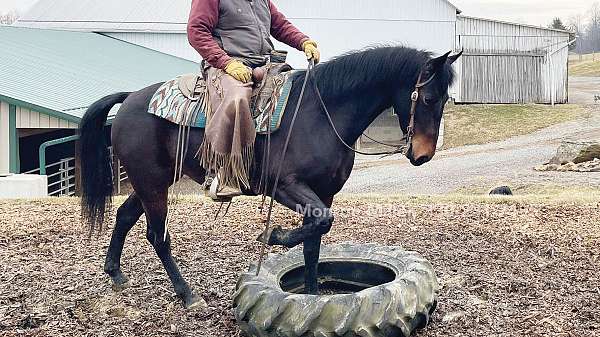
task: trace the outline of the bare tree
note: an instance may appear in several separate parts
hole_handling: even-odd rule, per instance
[[[589,13],[589,23],[586,32],[586,39],[589,43],[589,52],[594,53],[594,61],[595,59],[595,53],[600,50],[600,3],[595,2],[592,6]]]
[[[17,11],[9,11],[11,12],[4,13],[0,13],[0,25],[10,25],[14,23],[19,17],[19,15]]]
[[[569,18],[568,25],[569,30],[572,31],[577,38],[575,49],[577,53],[581,54],[590,53],[594,53],[594,60],[595,58],[595,53],[600,51],[600,2],[595,2],[585,14],[576,15]]]

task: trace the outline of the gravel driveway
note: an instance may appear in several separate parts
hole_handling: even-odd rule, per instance
[[[547,162],[554,154],[562,139],[575,139],[579,140],[600,139],[600,108],[591,105],[585,108],[589,111],[589,117],[553,126],[528,135],[515,137],[504,141],[480,145],[466,146],[439,152],[435,156],[433,161],[421,167],[414,167],[403,157],[397,156],[374,160],[366,157],[357,158],[355,169],[343,192],[347,193],[418,194],[446,194],[463,188],[492,187],[503,182],[515,186],[522,186],[531,184],[576,185],[600,187],[600,173],[536,172],[533,167]]]
[[[595,97],[600,95],[600,77],[569,77],[569,99],[570,103],[586,105],[589,104],[595,104],[600,102],[596,101]]]

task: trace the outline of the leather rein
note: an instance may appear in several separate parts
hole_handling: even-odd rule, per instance
[[[420,95],[420,90],[433,81],[436,75],[434,74],[427,80],[421,83],[422,71],[419,74],[415,89],[411,95],[411,100],[410,119],[407,131],[403,138],[404,144],[397,145],[393,144],[388,144],[374,139],[368,136],[363,133],[363,136],[378,144],[394,148],[397,148],[392,151],[376,152],[370,153],[359,151],[345,142],[339,133],[333,121],[330,113],[325,104],[317,85],[312,69],[307,69],[311,76],[314,90],[320,103],[322,109],[326,115],[330,125],[338,139],[346,148],[355,153],[368,156],[391,155],[400,153],[405,156],[406,156],[412,144],[412,139],[414,135],[414,128],[416,108]],[[313,68],[314,64],[309,62],[309,68]]]

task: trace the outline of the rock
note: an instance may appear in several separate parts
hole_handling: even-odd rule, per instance
[[[548,171],[558,171],[560,165],[554,164],[543,164],[545,165],[540,165],[534,168],[535,171],[547,172]]]
[[[550,164],[557,164],[559,165],[571,162],[577,164],[588,161],[592,161],[596,158],[600,158],[600,143],[596,142],[563,141],[559,147],[555,156],[550,160]]]
[[[478,306],[485,306],[487,303],[488,302],[476,296],[472,295],[470,295],[469,298],[469,305]]]
[[[577,171],[578,167],[577,164],[576,164],[572,162],[569,162],[565,164],[558,168],[558,171],[563,172]]]
[[[459,288],[464,287],[467,281],[466,276],[462,275],[458,275],[456,276],[444,278],[440,280],[440,284],[443,288],[448,289],[455,289]]]
[[[489,192],[489,195],[503,195],[508,196],[513,195],[512,190],[507,186],[501,186],[496,188],[495,188]]]
[[[595,159],[592,161],[585,162],[577,165],[577,171],[580,172],[600,172],[600,159]]]
[[[600,172],[600,159],[597,158],[591,161],[582,162],[577,164],[572,162],[568,162],[562,165],[554,164],[547,164],[538,166],[533,169],[539,171],[547,171],[570,172],[580,172],[584,173],[593,172]]]
[[[466,315],[467,314],[463,311],[454,311],[456,312],[451,312],[445,315],[442,319],[443,322],[451,322],[463,319]]]

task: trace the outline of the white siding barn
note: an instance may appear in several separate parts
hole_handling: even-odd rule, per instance
[[[403,44],[429,50],[439,54],[453,49],[457,8],[446,0],[378,0],[376,6],[370,1],[324,0],[273,0],[277,7],[299,28],[321,44],[324,60],[343,53],[376,44]],[[102,1],[82,0],[40,0],[31,10],[19,19],[17,26],[86,31],[99,33],[169,54],[197,62],[201,60],[198,54],[188,43],[186,29],[191,0],[158,1],[140,0],[106,0]],[[296,67],[303,67],[307,64],[301,52],[289,51],[289,62]],[[287,46],[277,43],[278,48],[290,50]]]
[[[444,0],[422,0],[418,1],[400,0],[378,0],[376,5],[372,1],[324,0],[280,0],[275,2],[280,10],[288,16],[293,23],[322,46],[322,53],[325,60],[352,50],[360,49],[370,45],[383,44],[402,44],[413,47],[429,50],[437,54],[442,54],[454,49],[455,24],[456,20],[457,8],[449,2]],[[301,53],[290,53],[290,62],[296,66],[305,66],[306,61]]]
[[[464,50],[464,55],[456,65],[459,81],[455,87],[455,101],[465,103],[566,103],[568,99],[568,75],[567,68],[569,32],[464,16],[459,15],[456,28],[456,50]]]
[[[546,103],[567,101],[566,81],[567,49],[559,49],[569,40],[566,32],[536,27],[461,16],[459,10],[447,0],[272,0],[276,5],[293,23],[319,43],[324,60],[349,51],[379,44],[401,44],[431,51],[437,54],[464,49],[466,56],[457,64],[458,80],[449,92],[457,102],[472,103]],[[200,57],[187,41],[186,28],[191,0],[160,1],[156,0],[41,0],[17,22],[18,26],[75,30],[98,33],[199,63]],[[290,51],[288,61],[294,68],[306,67],[304,55],[276,42],[276,47]]]

